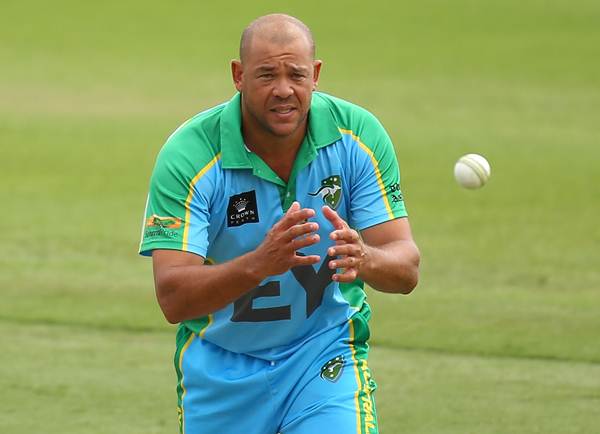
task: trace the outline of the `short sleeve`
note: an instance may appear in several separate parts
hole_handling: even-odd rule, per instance
[[[211,193],[208,171],[216,162],[216,156],[210,160],[208,156],[198,164],[190,161],[189,152],[185,152],[175,143],[167,143],[159,154],[151,177],[145,213],[139,253],[148,257],[154,249],[165,249],[187,251],[206,257],[208,242],[209,208]],[[197,188],[202,178],[202,189]]]
[[[407,216],[404,200],[400,187],[400,171],[393,144],[389,136],[379,121],[368,112],[357,129],[359,134],[351,133],[348,139],[353,147],[353,165],[352,182],[350,196],[350,224],[360,230],[391,220]]]

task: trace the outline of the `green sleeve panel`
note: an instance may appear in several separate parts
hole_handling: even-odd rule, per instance
[[[405,217],[407,214],[402,194],[400,188],[400,173],[399,166],[392,141],[384,127],[374,115],[363,109],[359,109],[359,113],[361,112],[363,121],[359,123],[360,127],[356,135],[360,138],[360,146],[369,156],[372,161],[377,178],[380,182],[379,186],[387,209],[391,218]]]
[[[201,252],[205,248],[189,249],[187,235],[190,229],[190,220],[193,218],[191,204],[196,194],[194,187],[195,183],[206,170],[214,165],[218,149],[212,143],[210,129],[208,131],[204,116],[197,116],[186,123],[172,134],[159,153],[151,178],[150,183],[141,243],[139,253],[148,257],[153,249],[168,249]]]

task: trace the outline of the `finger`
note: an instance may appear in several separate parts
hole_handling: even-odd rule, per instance
[[[296,224],[300,222],[302,222],[310,218],[315,216],[316,214],[315,210],[310,208],[302,208],[292,213],[287,217]]]
[[[308,236],[292,240],[292,246],[293,250],[298,250],[308,246],[313,245],[319,242],[320,238],[318,234],[313,234]]]
[[[283,228],[283,227],[287,228],[288,223],[291,219],[291,217],[293,214],[301,209],[299,202],[295,201],[294,201],[287,210],[282,217],[274,226],[274,227],[278,226]]]
[[[321,259],[319,255],[301,256],[297,255],[292,261],[292,267],[306,265],[313,265],[320,262]]]
[[[293,226],[305,221],[315,216],[315,210],[308,208],[304,208],[302,209],[297,209],[291,212],[289,210],[279,221],[276,225],[280,230],[286,230]]]
[[[318,223],[312,222],[307,222],[309,223],[299,224],[291,227],[287,231],[284,237],[283,236],[284,240],[288,242],[298,237],[317,231],[319,227]]]
[[[342,273],[337,273],[332,276],[332,280],[342,283],[348,283],[352,282],[357,279],[358,275],[358,273],[356,269],[350,268],[343,271],[345,272]]]
[[[330,233],[330,238],[333,240],[342,240],[349,243],[354,243],[359,241],[360,237],[356,231],[348,228],[344,228],[346,229],[336,230]]]
[[[348,256],[346,257],[337,259],[330,261],[328,265],[330,269],[349,269],[354,268],[359,269],[361,262],[361,260],[354,256]]]
[[[301,209],[301,206],[299,202],[298,201],[294,201],[290,206],[286,212],[285,215],[288,215]]]
[[[323,206],[322,209],[324,215],[333,225],[335,229],[342,229],[346,227],[347,227],[347,225],[345,221],[331,208],[327,206]]]
[[[355,244],[342,244],[330,247],[327,252],[329,256],[333,257],[340,256],[349,255],[356,256],[360,256],[361,250],[359,246]]]

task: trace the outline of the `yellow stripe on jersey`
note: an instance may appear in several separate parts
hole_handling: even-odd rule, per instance
[[[377,181],[388,215],[390,219],[394,219],[394,215],[385,191],[385,186],[383,182],[379,168],[379,164],[372,151],[372,150],[361,141],[360,137],[354,134],[353,131],[340,128],[339,127],[339,131],[343,134],[350,135],[355,142],[365,151],[370,158],[373,165],[376,176]]]
[[[215,157],[198,172],[190,182],[188,195],[185,204],[186,211],[182,250],[187,251],[188,244],[189,228],[191,215],[191,211],[190,204],[193,198],[194,188],[197,183],[208,170],[213,167],[216,162],[221,158],[221,153],[218,153]]]
[[[208,321],[205,327],[202,328],[199,333],[200,338],[204,338],[206,331],[212,323],[213,321],[213,314],[209,314],[208,317]]]

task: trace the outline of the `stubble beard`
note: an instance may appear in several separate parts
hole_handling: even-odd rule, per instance
[[[291,136],[298,131],[298,129],[302,127],[306,121],[309,113],[304,113],[298,120],[293,127],[291,131],[283,133],[277,132],[267,120],[266,116],[262,117],[258,115],[248,106],[245,103],[244,106],[246,112],[252,120],[251,124],[254,128],[258,127],[262,133],[281,139]]]

